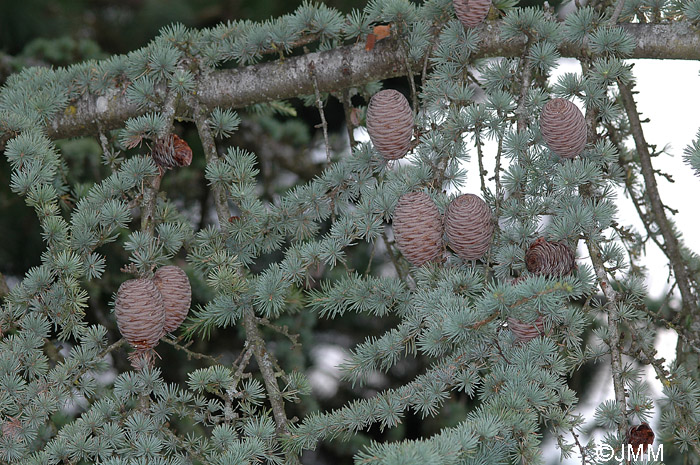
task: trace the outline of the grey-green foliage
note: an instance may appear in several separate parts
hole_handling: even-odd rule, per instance
[[[3,335],[0,344],[0,460],[15,463],[98,462],[108,464],[145,463],[282,463],[287,454],[316,448],[321,440],[349,437],[377,424],[383,429],[396,427],[410,409],[423,418],[437,415],[454,391],[480,402],[459,424],[427,439],[370,445],[355,455],[356,463],[539,463],[542,427],[554,434],[563,458],[579,453],[570,434],[594,422],[609,431],[603,442],[618,444],[617,429],[625,417],[615,400],[602,403],[593,418],[582,418],[576,411],[578,395],[567,387],[567,376],[589,361],[603,360],[610,352],[608,327],[596,326],[593,340],[584,336],[598,315],[611,311],[596,300],[596,273],[583,259],[571,276],[546,278],[528,273],[523,259],[528,246],[538,235],[574,246],[581,239],[597,244],[608,273],[629,270],[625,249],[618,244],[614,188],[623,182],[617,142],[595,140],[576,160],[560,160],[543,142],[537,115],[551,95],[571,99],[598,116],[596,125],[625,134],[626,120],[616,98],[616,82],[631,82],[630,68],[622,61],[636,46],[622,28],[606,26],[600,12],[586,5],[560,23],[538,8],[517,9],[502,1],[501,39],[530,37],[528,53],[522,57],[474,61],[483,31],[461,27],[448,0],[429,0],[419,5],[403,0],[374,0],[345,17],[329,7],[306,2],[295,13],[261,23],[238,20],[200,31],[173,24],[144,48],[125,55],[54,70],[28,68],[8,79],[0,94],[0,128],[11,137],[4,151],[13,170],[11,188],[37,211],[46,245],[41,265],[30,270],[7,298],[0,314]],[[310,183],[295,187],[271,204],[258,198],[256,155],[235,147],[208,161],[204,177],[236,212],[197,232],[167,199],[157,201],[155,231],[131,231],[133,207],[141,204],[144,185],[159,173],[150,156],[104,155],[113,174],[91,186],[67,186],[60,153],[46,135],[45,123],[87,92],[108,96],[120,92],[147,114],[125,121],[114,148],[139,147],[169,131],[166,95],[192,98],[203,75],[222,64],[246,66],[271,55],[285,56],[301,44],[323,50],[364,38],[376,22],[391,22],[409,60],[419,61],[434,42],[427,79],[420,88],[419,143],[405,163],[387,164],[369,143],[359,143]],[[102,277],[107,262],[99,247],[116,240],[130,255],[131,270],[145,276],[185,248],[188,263],[210,288],[211,300],[194,310],[183,331],[187,337],[207,337],[214,330],[236,325],[249,311],[272,321],[297,310],[332,319],[351,311],[398,321],[392,329],[356,345],[340,368],[344,379],[361,386],[369,376],[416,357],[432,360],[431,367],[411,381],[329,412],[310,412],[280,435],[265,402],[268,392],[261,381],[222,363],[190,372],[185,386],[164,382],[157,368],[122,373],[112,382],[99,377],[110,369],[106,328],[84,323],[88,300],[85,283]],[[446,189],[463,186],[467,175],[461,162],[480,154],[484,141],[496,141],[502,172],[481,191],[499,224],[485,261],[463,262],[451,253],[445,262],[414,268],[398,256],[395,276],[372,276],[347,270],[349,254],[361,240],[382,248],[387,224],[400,194],[419,189],[428,191],[442,213],[451,198]],[[698,424],[700,391],[682,366],[673,366],[664,388],[665,406],[659,433],[686,449],[698,446],[690,428]],[[616,282],[621,296],[611,321],[639,332],[634,348],[653,354],[654,324],[645,313],[640,277],[632,274]],[[654,407],[637,368],[627,364],[619,377],[629,392],[627,413],[636,421],[647,421]],[[547,81],[557,63],[562,40],[591,47],[584,71]],[[301,402],[311,389],[303,374],[281,366],[280,393],[286,402]],[[215,108],[207,117],[208,128],[217,139],[231,136],[241,121],[231,109]],[[504,323],[510,317],[529,323],[543,317],[545,334],[521,345]],[[690,21],[698,20],[696,1],[677,7],[639,1],[625,10],[626,15],[682,10]],[[700,151],[695,142],[686,151],[687,163],[700,172]],[[324,268],[329,272],[316,290],[301,292],[313,275]],[[280,260],[254,272],[263,255],[275,252]],[[291,112],[285,101],[252,109]],[[185,432],[171,428],[178,421],[204,426]],[[527,89],[520,78],[525,65],[535,77]],[[61,211],[60,199],[70,191],[76,203]],[[57,413],[67,418],[58,430],[53,422]],[[697,256],[685,251],[698,272]],[[57,352],[56,339],[64,342],[66,351]],[[475,83],[486,93],[475,97]],[[594,442],[582,448],[590,455]]]

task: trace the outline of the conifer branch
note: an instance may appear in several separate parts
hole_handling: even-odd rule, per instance
[[[265,342],[258,328],[256,318],[252,308],[247,308],[244,312],[242,321],[246,332],[247,339],[251,345],[252,349],[265,384],[277,428],[278,434],[283,434],[287,432],[287,425],[288,421],[284,407],[284,402],[276,377],[273,367],[273,356],[266,350]]]
[[[530,88],[532,76],[531,59],[529,54],[530,50],[530,40],[528,37],[528,41],[522,52],[519,63],[521,68],[521,73],[520,82],[521,88],[516,111],[517,117],[517,129],[519,132],[525,130],[527,127],[527,117],[526,100],[528,92]]]
[[[317,107],[319,112],[324,139],[327,163],[331,163],[331,156],[328,132],[328,126],[323,107],[323,103],[319,89],[315,63],[312,61],[309,65],[309,71],[312,78]]]
[[[406,75],[405,59],[397,41],[386,39],[377,43],[372,51],[366,51],[363,44],[348,45],[325,51],[232,69],[211,72],[199,85],[197,96],[203,107],[210,110],[216,107],[229,108],[243,108],[254,104],[314,94],[313,82],[308,77],[309,63],[315,62],[319,92],[329,92],[362,85],[368,82]],[[102,124],[105,130],[119,128],[127,118],[143,115],[147,111],[128,99],[122,89],[113,89],[104,95],[86,94],[73,104],[72,111],[62,113],[48,123],[47,133],[52,139],[98,134],[98,124]],[[700,59],[700,36],[687,21],[669,24],[622,24],[621,28],[636,40],[637,46],[629,58],[658,58],[696,60]],[[500,38],[500,23],[489,23],[484,26],[479,50],[473,54],[473,58],[508,56],[520,56],[527,39],[504,41]],[[564,42],[559,49],[562,57],[584,57],[589,52],[576,44]],[[183,104],[176,107],[176,117],[189,112]],[[420,72],[425,61],[411,63],[414,72]]]
[[[630,86],[618,81],[618,86],[623,105],[627,114],[637,153],[639,155],[641,170],[654,218],[664,239],[664,247],[675,275],[682,298],[683,308],[679,315],[679,319],[688,314],[698,315],[698,305],[692,291],[688,271],[681,253],[679,242],[666,215],[664,206],[661,199],[655,177],[648,145],[645,139],[635,101]]]
[[[213,365],[220,364],[221,362],[218,357],[213,357],[209,355],[196,352],[190,350],[189,347],[193,341],[191,339],[186,345],[182,345],[179,343],[182,339],[182,337],[177,339],[172,339],[168,337],[164,337],[160,340],[172,346],[176,349],[185,352],[187,355],[188,360],[192,359],[205,360]]]
[[[343,106],[345,116],[345,120],[349,139],[351,153],[357,143],[354,137],[355,122],[354,124],[353,120],[352,111],[354,110],[349,90],[345,88],[338,97],[341,102]]]
[[[610,349],[611,359],[611,367],[615,397],[617,403],[623,414],[624,421],[618,424],[618,433],[619,437],[624,439],[628,428],[626,395],[624,385],[622,378],[623,368],[620,347],[621,340],[620,336],[619,319],[618,311],[616,306],[619,300],[619,295],[612,286],[605,270],[604,264],[599,247],[596,243],[588,238],[585,240],[593,266],[599,285],[607,300],[605,307],[608,315],[608,325],[609,339],[608,344]]]
[[[284,407],[284,400],[281,393],[272,364],[273,357],[267,350],[265,342],[261,335],[253,308],[248,306],[243,312],[242,323],[244,327],[247,340],[255,357],[264,382],[273,413],[278,434],[285,434],[289,431],[287,427],[288,421]],[[193,101],[194,117],[208,163],[218,157],[215,141],[209,125],[205,110],[198,101]],[[213,191],[217,213],[220,225],[224,225],[230,216],[226,195],[220,187],[214,186]],[[287,457],[287,463],[294,464],[299,462],[295,454],[289,453]]]

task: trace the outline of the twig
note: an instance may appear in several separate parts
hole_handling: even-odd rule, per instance
[[[585,449],[581,444],[579,441],[578,436],[575,432],[573,427],[569,429],[574,439],[575,443],[578,447],[580,452],[582,461],[582,465],[586,465],[586,454]]]
[[[682,256],[678,240],[667,218],[657,185],[651,160],[651,156],[644,135],[638,111],[630,87],[626,84],[618,81],[618,86],[623,105],[627,114],[636,149],[639,156],[642,175],[645,183],[647,194],[655,220],[664,239],[665,247],[682,297],[683,307],[678,316],[680,321],[684,316],[698,314],[697,300],[692,291],[686,263]]]
[[[497,148],[495,170],[494,176],[495,180],[496,188],[495,205],[495,209],[496,219],[500,218],[501,194],[501,190],[502,191],[500,178],[501,166],[501,161],[503,145],[503,134],[499,132]]]
[[[298,340],[299,334],[289,334],[289,328],[285,325],[281,327],[277,325],[273,324],[266,318],[259,319],[260,324],[261,324],[286,337],[293,344],[291,349],[293,349],[299,346]]]
[[[527,127],[527,111],[525,107],[527,94],[531,84],[532,75],[530,51],[531,43],[531,39],[528,37],[527,43],[523,51],[520,59],[521,71],[521,77],[520,81],[521,85],[521,89],[516,111],[517,115],[517,129],[519,132],[525,130]]]
[[[605,306],[608,314],[608,330],[610,337],[609,345],[611,356],[611,367],[615,397],[617,403],[622,412],[624,420],[618,426],[618,434],[620,438],[624,438],[627,433],[628,424],[626,402],[626,397],[622,375],[622,359],[620,351],[620,338],[619,317],[616,304],[619,300],[618,294],[613,288],[607,276],[600,250],[595,241],[585,238],[586,243],[599,285],[607,299]]]
[[[288,420],[284,408],[284,401],[281,394],[273,368],[273,357],[267,350],[263,339],[260,333],[254,313],[252,308],[246,308],[243,313],[242,321],[246,332],[246,336],[251,346],[264,381],[273,413],[277,429],[278,434],[286,434]]]
[[[197,102],[192,101],[196,126],[201,140],[207,163],[210,163],[218,158],[218,154],[214,137],[210,129],[206,115],[207,113],[206,109]],[[220,225],[223,225],[231,215],[224,190],[215,186],[213,190],[214,203]]]
[[[328,134],[328,126],[323,108],[323,104],[320,93],[318,83],[316,72],[315,64],[312,60],[309,64],[309,69],[313,80],[315,96],[316,96],[316,102],[320,115],[324,138],[325,144],[327,162],[330,163],[331,161],[331,157],[329,141]]]
[[[163,427],[165,428],[161,428],[161,431],[166,433],[169,437],[177,442],[180,447],[187,451],[190,457],[194,459],[200,463],[204,464],[209,462],[206,458],[201,455],[196,451],[193,450],[180,436],[175,433],[168,427]]]
[[[348,134],[351,153],[357,143],[354,137],[354,130],[355,126],[352,120],[353,119],[352,114],[353,107],[349,89],[344,89],[341,93],[341,101],[343,106]]]
[[[618,0],[614,11],[608,23],[608,25],[612,26],[616,25],[619,18],[622,12],[625,2],[625,0]]]
[[[187,354],[188,360],[192,359],[205,360],[212,364],[220,364],[220,356],[215,358],[209,355],[196,352],[189,350],[187,346],[180,345],[178,340],[173,340],[168,337],[164,337],[160,340],[174,347],[178,350],[183,351]]]
[[[387,236],[385,228],[384,227],[381,234],[388,253],[398,275],[401,280],[405,280],[405,276],[402,271],[401,267],[391,245],[391,244]]]
[[[399,45],[403,55],[403,59],[410,88],[411,91],[412,107],[414,118],[418,111],[418,101],[416,88],[414,76],[409,60],[408,54],[402,41]]]
[[[243,372],[247,366],[253,354],[252,346],[246,340],[245,345],[245,349],[241,355],[241,359],[235,372],[233,377],[233,381],[231,385],[235,388],[240,380],[243,376]]]
[[[487,193],[485,181],[485,176],[487,175],[487,171],[484,169],[483,160],[483,154],[481,138],[479,134],[479,128],[475,128],[475,143],[477,151],[479,170],[479,174],[481,186],[481,190],[484,195]]]
[[[429,59],[433,51],[440,36],[442,28],[435,28],[433,32],[433,38],[427,51],[426,52],[423,62],[421,77],[421,86],[425,86],[428,66]]]

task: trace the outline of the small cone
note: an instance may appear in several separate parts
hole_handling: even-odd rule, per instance
[[[544,334],[544,323],[542,317],[540,316],[532,323],[525,323],[514,318],[507,318],[508,327],[515,337],[517,342],[523,344],[543,334]]]
[[[491,0],[454,0],[453,3],[456,15],[465,28],[474,28],[483,22],[487,16],[491,6]]]
[[[639,448],[643,447],[643,453],[647,453],[648,450],[653,444],[655,436],[653,431],[647,423],[640,423],[642,424],[630,428],[628,432],[627,443],[631,445],[635,454],[639,453]]]
[[[157,165],[164,169],[169,169],[177,167],[189,166],[192,160],[192,150],[186,142],[178,136],[173,133],[165,137],[160,138],[156,141],[152,151],[152,157]]]
[[[575,252],[562,242],[550,242],[541,237],[532,242],[525,255],[526,266],[529,271],[536,274],[553,277],[559,277],[569,274],[575,266]]]
[[[450,248],[463,260],[475,260],[481,258],[490,246],[494,228],[490,209],[484,200],[474,194],[463,194],[452,200],[447,208],[445,216],[445,231]]]
[[[424,192],[411,192],[401,196],[396,207],[393,217],[393,224],[394,234],[398,247],[407,260],[416,266],[420,266],[439,257],[443,252],[442,233],[442,220],[439,210],[430,197]]]
[[[115,313],[118,327],[121,334],[136,350],[130,358],[135,367],[141,367],[144,361],[149,362],[152,356],[149,350],[156,346],[162,335],[165,318],[165,309],[162,297],[153,281],[146,279],[133,279],[123,282],[117,293],[115,308]]]
[[[587,132],[585,117],[575,104],[562,98],[554,98],[544,105],[540,119],[540,128],[542,135],[550,149],[562,158],[572,159],[581,154],[586,144]]]
[[[409,103],[401,93],[395,90],[387,89],[376,93],[371,99],[367,111],[367,131],[374,146],[385,159],[392,160],[404,157],[410,148],[413,131],[413,115]]]
[[[155,273],[153,280],[155,284],[162,296],[166,313],[163,331],[164,334],[172,332],[176,330],[186,318],[190,308],[191,300],[191,288],[189,280],[185,272],[181,268],[171,265],[159,268]]]

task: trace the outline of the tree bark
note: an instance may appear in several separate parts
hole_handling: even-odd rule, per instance
[[[241,108],[254,104],[314,94],[314,85],[308,71],[311,62],[315,63],[319,92],[337,91],[375,81],[405,75],[408,70],[398,42],[386,39],[377,43],[373,50],[367,52],[362,43],[344,46],[328,51],[318,52],[232,69],[213,71],[196,91],[198,99],[206,109],[221,108]],[[69,109],[49,122],[47,128],[48,134],[52,139],[98,134],[98,123],[106,130],[121,127],[126,119],[144,114],[149,109],[141,109],[127,99],[122,89],[116,89],[102,96],[87,94],[71,105]],[[621,25],[638,43],[631,58],[647,58],[700,60],[700,35],[687,22],[667,24],[627,24]],[[481,31],[482,43],[474,58],[520,56],[526,43],[525,35],[519,40],[504,41],[500,39],[500,24],[490,23],[483,26]],[[559,49],[562,57],[582,57],[588,52],[576,44],[564,42]],[[181,104],[176,111],[176,116],[186,116],[192,111]],[[413,72],[421,72],[422,59],[410,65]]]

